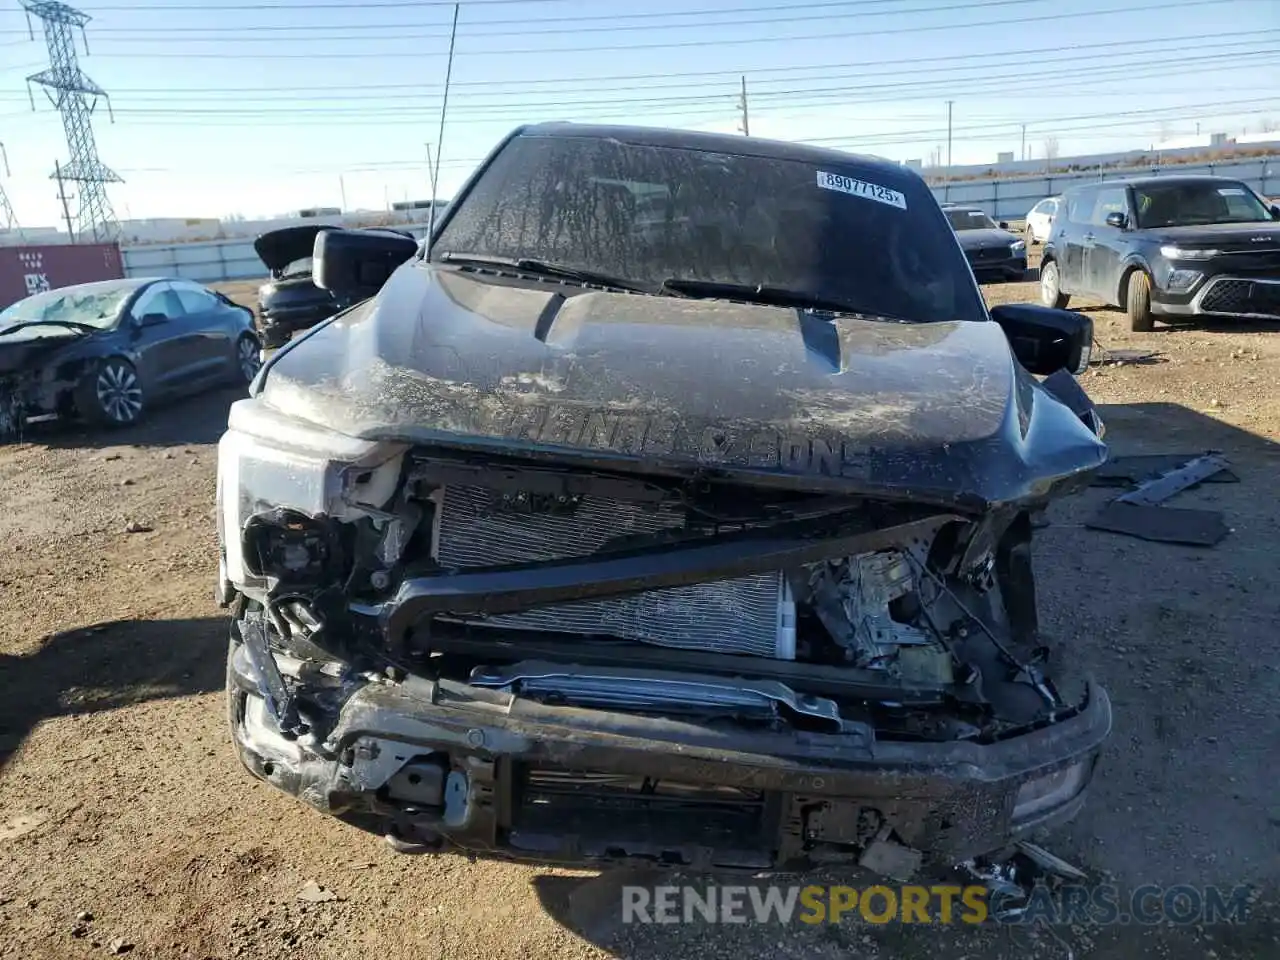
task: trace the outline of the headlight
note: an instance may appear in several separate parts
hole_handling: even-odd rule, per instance
[[[1024,255],[1026,248],[1025,241],[1021,240],[1016,240],[1010,244],[1011,255],[1015,256]]]
[[[258,288],[258,295],[261,300],[269,297],[276,292],[277,288],[274,284],[264,284]]]
[[[232,405],[228,429],[219,442],[217,480],[217,526],[226,566],[226,578],[239,587],[257,578],[252,571],[261,562],[245,558],[243,535],[253,518],[275,511],[287,511],[289,522],[283,526],[306,532],[304,518],[331,517],[341,519],[364,513],[355,504],[382,507],[395,492],[404,445],[357,440],[282,416],[255,399],[245,399]]]
[[[1166,284],[1167,289],[1172,292],[1185,292],[1196,284],[1202,275],[1199,271],[1184,269],[1175,269],[1170,271]]]
[[[1029,780],[1021,786],[1015,798],[1012,816],[1014,822],[1029,819],[1043,812],[1063,805],[1076,796],[1085,785],[1089,761],[1084,761],[1065,767],[1050,774]]]
[[[1208,260],[1220,255],[1222,251],[1215,249],[1193,249],[1181,248],[1174,245],[1165,245],[1160,248],[1161,255],[1170,260]]]

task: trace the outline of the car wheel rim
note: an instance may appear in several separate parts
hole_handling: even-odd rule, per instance
[[[1045,266],[1041,272],[1041,278],[1042,298],[1045,303],[1051,303],[1055,300],[1057,295],[1056,274],[1056,268],[1051,264]]]
[[[130,368],[120,364],[108,364],[99,372],[96,382],[96,395],[102,410],[112,420],[121,423],[129,423],[137,419],[142,410],[143,404],[142,390],[135,374]]]
[[[239,365],[242,375],[246,381],[252,381],[261,366],[261,360],[259,350],[256,344],[247,338],[243,338],[239,343],[238,352]]]

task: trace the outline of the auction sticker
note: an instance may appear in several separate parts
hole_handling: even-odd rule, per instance
[[[817,185],[822,188],[869,199],[904,210],[908,209],[906,199],[903,193],[884,186],[863,181],[839,174],[817,171]]]

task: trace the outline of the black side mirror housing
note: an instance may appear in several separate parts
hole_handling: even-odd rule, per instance
[[[320,231],[316,236],[313,249],[313,282],[319,287],[345,299],[357,300],[376,295],[395,270],[416,253],[419,244],[411,235],[389,230],[335,230]]]
[[[1116,211],[1107,214],[1105,221],[1106,225],[1114,228],[1123,229],[1127,228],[1128,224],[1128,218],[1126,214],[1122,212]]]
[[[1008,230],[1009,226],[1008,222],[1003,220],[998,223],[999,228],[1003,230]]]
[[[1280,220],[1280,205],[1276,205],[1272,204],[1269,209],[1273,220]]]
[[[142,315],[137,321],[137,325],[141,328],[144,328],[159,325],[168,322],[168,316],[161,312],[153,312]]]
[[[1046,376],[1064,369],[1076,376],[1088,368],[1093,342],[1093,325],[1090,318],[1077,312],[1024,303],[996,305],[990,309],[991,318],[1004,330],[1014,356],[1030,373]]]

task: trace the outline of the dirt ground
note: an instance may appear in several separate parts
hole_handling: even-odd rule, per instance
[[[1082,518],[1114,492],[1096,489],[1054,508],[1036,548],[1043,615],[1047,632],[1072,646],[1113,695],[1116,721],[1094,792],[1082,815],[1050,846],[1060,855],[1117,884],[1257,884],[1264,893],[1245,926],[1027,929],[842,925],[818,927],[619,926],[616,877],[443,857],[398,857],[377,839],[330,820],[252,780],[239,766],[228,743],[223,712],[224,618],[213,602],[215,449],[233,393],[211,395],[156,412],[135,431],[102,437],[54,427],[0,455],[0,955],[69,959],[125,952],[138,958],[554,958],[961,957],[1235,958],[1280,956],[1280,931],[1272,899],[1280,877],[1279,703],[1280,699],[1280,508],[1280,329],[1224,324],[1129,334],[1113,311],[1090,309],[1101,345],[1155,350],[1157,363],[1094,368],[1082,381],[1101,404],[1115,453],[1226,451],[1242,481],[1210,485],[1180,495],[1176,504],[1222,510],[1234,532],[1215,549],[1158,545],[1083,528]],[[987,286],[992,302],[1036,298],[1034,283]],[[337,894],[330,902],[302,903],[297,894],[312,880]]]

